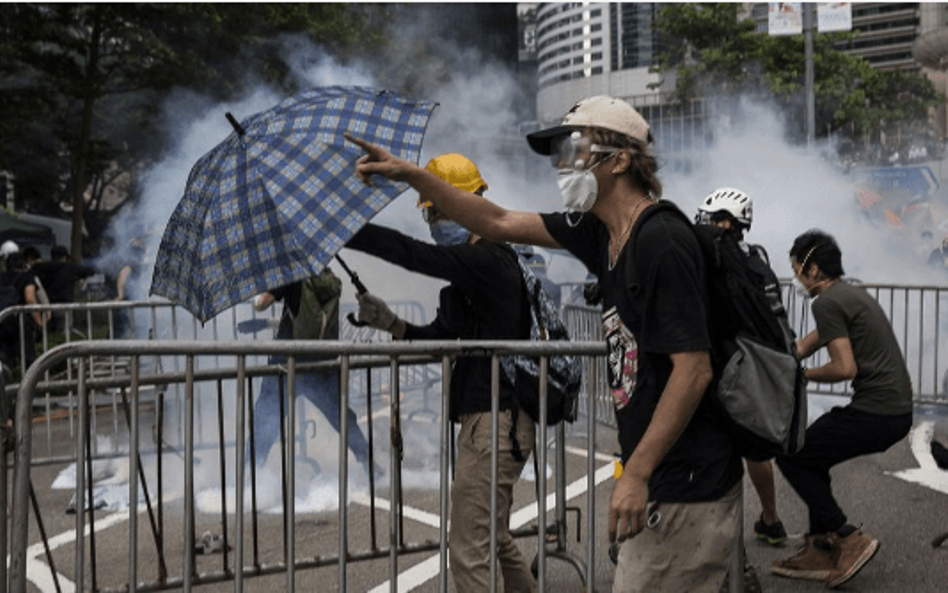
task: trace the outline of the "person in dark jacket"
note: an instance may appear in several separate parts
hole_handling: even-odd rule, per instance
[[[40,280],[51,304],[75,302],[76,283],[97,273],[94,268],[71,261],[68,250],[59,244],[51,249],[51,261],[41,261],[34,263],[31,269]],[[63,322],[63,316],[61,311],[53,315],[49,327],[50,331],[57,331]]]
[[[414,326],[397,317],[380,298],[367,293],[359,297],[360,319],[398,339],[415,340],[481,339],[486,340],[529,339],[529,308],[516,254],[510,246],[477,237],[427,203],[419,202],[436,245],[418,241],[396,231],[369,224],[346,245],[407,269],[451,282],[441,292],[436,320],[426,326]],[[491,359],[482,357],[459,357],[451,375],[449,417],[461,425],[457,439],[458,451],[452,495],[449,539],[450,565],[456,589],[462,593],[479,593],[490,589],[491,401]],[[497,545],[499,562],[497,591],[536,593],[537,583],[525,558],[508,531],[513,488],[535,443],[535,427],[529,416],[518,409],[513,385],[501,374],[500,389]],[[453,153],[438,156],[429,162],[426,169],[461,190],[481,194],[488,188],[475,165],[463,155]]]

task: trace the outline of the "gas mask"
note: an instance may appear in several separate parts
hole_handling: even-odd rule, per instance
[[[432,238],[437,245],[446,246],[460,245],[466,243],[470,238],[471,232],[456,222],[448,220],[439,220],[429,223],[429,228]]]
[[[809,292],[802,282],[798,278],[794,277],[792,280],[794,290],[798,296],[807,299],[813,298]]]
[[[598,182],[591,169],[580,170],[570,169],[563,169],[558,172],[557,184],[566,210],[573,212],[588,212],[595,203],[598,193]]]

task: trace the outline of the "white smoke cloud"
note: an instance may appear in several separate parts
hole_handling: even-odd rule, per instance
[[[883,223],[872,223],[857,207],[855,196],[856,187],[850,175],[842,171],[826,154],[835,154],[833,147],[822,142],[811,148],[792,145],[785,140],[786,116],[771,105],[742,98],[739,109],[740,119],[713,121],[714,147],[697,155],[695,170],[687,175],[672,173],[661,175],[665,188],[665,197],[676,203],[688,215],[694,214],[700,201],[715,189],[723,186],[741,188],[754,200],[754,222],[746,237],[749,242],[762,244],[770,254],[772,266],[780,278],[792,277],[788,253],[795,237],[811,228],[818,228],[836,237],[843,254],[843,263],[847,276],[869,283],[921,283],[930,281],[930,271],[925,269],[925,258],[919,256],[917,246],[918,238],[909,227],[898,230]]]

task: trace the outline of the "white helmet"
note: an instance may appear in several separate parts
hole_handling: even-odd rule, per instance
[[[4,242],[0,248],[0,257],[4,258],[11,254],[19,251],[19,248],[17,244],[11,240],[9,240]]]
[[[736,220],[747,228],[751,227],[753,204],[751,198],[745,193],[738,189],[725,187],[716,190],[707,196],[698,208],[699,212],[711,213],[725,211],[731,214]]]

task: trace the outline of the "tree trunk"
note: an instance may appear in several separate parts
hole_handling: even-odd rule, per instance
[[[78,141],[73,203],[70,253],[78,260],[83,259],[83,239],[82,232],[84,225],[84,197],[86,186],[85,180],[88,149],[90,142],[93,112],[97,94],[96,75],[97,63],[101,38],[101,14],[100,9],[97,4],[93,9],[93,27],[90,39],[86,65],[85,84],[80,132]]]

